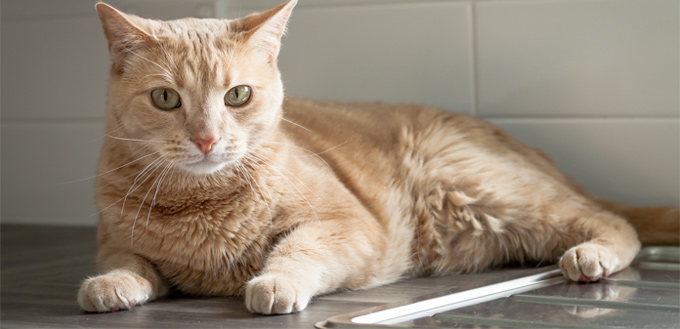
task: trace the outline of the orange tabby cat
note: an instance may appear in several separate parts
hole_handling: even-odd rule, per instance
[[[678,244],[678,208],[635,209],[593,198],[559,172],[541,151],[522,145],[494,125],[466,116],[421,106],[399,105],[318,103],[284,98],[277,62],[281,36],[296,1],[292,0],[266,12],[231,21],[214,19],[149,20],[123,13],[103,3],[96,4],[113,60],[110,77],[105,141],[99,163],[95,197],[101,212],[98,230],[99,252],[97,261],[101,274],[84,280],[77,299],[84,310],[103,312],[127,309],[165,295],[173,287],[185,293],[204,295],[244,295],[248,309],[261,314],[303,311],[313,296],[341,289],[365,289],[410,276],[473,272],[508,263],[559,261],[563,274],[573,280],[592,281],[627,267],[644,242]]]

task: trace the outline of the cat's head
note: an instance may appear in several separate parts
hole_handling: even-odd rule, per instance
[[[123,13],[103,3],[97,3],[96,8],[102,23],[113,62],[110,74],[108,101],[108,136],[122,143],[126,142],[140,156],[153,154],[189,172],[199,175],[212,174],[240,160],[268,134],[274,130],[280,121],[283,89],[277,62],[281,37],[296,0],[292,0],[267,11],[236,20],[204,19],[183,19],[171,21],[150,20]]]

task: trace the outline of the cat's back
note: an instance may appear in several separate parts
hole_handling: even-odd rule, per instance
[[[286,136],[294,142],[299,152],[316,159],[321,159],[330,166],[336,176],[346,185],[360,185],[354,191],[372,190],[371,186],[385,186],[396,179],[403,176],[403,160],[404,155],[418,149],[409,136],[427,129],[432,123],[441,121],[441,116],[447,117],[454,114],[418,105],[402,105],[358,102],[348,103],[286,99],[283,106],[284,116],[281,127]]]
[[[427,152],[429,147],[439,134],[446,135],[447,139],[453,139],[482,148],[499,146],[499,142],[515,144],[515,140],[496,126],[484,121],[467,115],[416,104],[395,104],[359,102],[346,103],[325,101],[315,101],[286,98],[283,105],[284,115],[282,129],[288,136],[302,144],[311,147],[317,152],[332,153],[336,150],[351,148],[353,153],[368,156],[367,152],[384,153],[388,158],[403,151],[408,152],[416,150]]]
[[[366,103],[362,102],[346,103],[323,101],[315,101],[286,98],[283,105],[284,116],[288,121],[283,123],[285,131],[292,135],[297,135],[302,132],[290,128],[304,128],[305,134],[311,133],[335,140],[345,140],[352,135],[357,135],[363,142],[376,142],[380,143],[391,142],[391,135],[397,126],[409,123],[411,118],[417,114],[417,109],[412,106],[395,105],[379,103]],[[285,123],[300,125],[291,127]]]
[[[415,194],[429,193],[429,189],[440,179],[444,168],[455,173],[468,173],[460,180],[471,186],[482,185],[482,181],[477,182],[476,177],[486,177],[479,172],[511,171],[520,168],[550,176],[557,181],[573,187],[572,182],[555,168],[550,159],[541,151],[522,144],[500,128],[488,122],[466,115],[420,105],[405,104],[315,102],[306,100],[286,99],[283,106],[285,115],[282,130],[295,144],[301,153],[316,159],[321,159],[330,166],[336,176],[347,186],[367,205],[378,203],[383,207],[390,203],[383,200],[378,201],[372,196],[392,191],[400,191],[409,198]],[[415,192],[421,186],[424,190]]]
[[[420,105],[405,104],[321,102],[286,98],[283,105],[284,119],[281,124],[282,131],[294,145],[295,161],[317,161],[323,166],[328,166],[336,177],[378,218],[394,218],[386,208],[396,200],[408,199],[412,192],[412,187],[406,181],[421,181],[422,166],[417,164],[434,156],[441,147],[437,140],[475,140],[468,135],[484,130],[484,122],[467,116]]]
[[[394,104],[359,102],[346,103],[326,101],[315,101],[286,98],[283,105],[284,115],[283,129],[290,136],[296,138],[320,140],[324,142],[351,144],[353,148],[360,147],[394,150],[394,144],[398,142],[404,130],[421,130],[432,123],[446,117],[454,116],[458,119],[466,120],[463,115],[456,114],[421,105],[411,104]]]
[[[555,191],[564,191],[568,188],[579,189],[556,169],[546,155],[538,150],[521,144],[501,129],[488,122],[465,115],[417,105],[391,105],[376,103],[336,103],[287,100],[284,106],[286,119],[296,123],[283,123],[283,130],[296,145],[324,160],[331,168],[334,174],[386,228],[392,244],[387,249],[402,250],[400,246],[411,246],[409,254],[413,261],[412,274],[430,274],[438,271],[451,272],[467,272],[492,265],[497,259],[484,252],[485,243],[504,230],[501,222],[511,215],[499,212],[477,213],[478,209],[499,209],[532,213],[523,199],[515,196],[530,194],[536,186],[549,186]],[[449,251],[455,244],[475,251],[465,254],[475,262],[462,261]],[[545,199],[555,197],[541,195]],[[477,232],[467,235],[461,232]],[[487,222],[478,222],[481,217]]]
[[[436,158],[452,148],[458,149],[461,154],[469,152],[481,152],[495,156],[508,157],[526,166],[536,168],[565,183],[570,181],[555,169],[552,162],[544,152],[521,143],[500,128],[486,121],[463,114],[417,104],[395,104],[356,102],[350,103],[322,102],[294,99],[285,99],[284,104],[284,115],[283,130],[299,144],[326,155],[341,153],[353,154],[352,159],[370,158],[368,168],[381,160],[390,161],[390,167],[401,167],[404,157],[419,155],[427,159]]]

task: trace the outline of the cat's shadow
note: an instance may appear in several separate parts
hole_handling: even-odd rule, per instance
[[[169,295],[139,308],[152,306],[155,310],[163,310],[169,312],[192,312],[213,318],[244,319],[250,319],[262,317],[252,313],[246,308],[243,297],[206,297],[181,294],[181,292],[174,292]]]

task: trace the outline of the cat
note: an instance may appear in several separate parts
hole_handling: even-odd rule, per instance
[[[207,19],[151,20],[124,13],[102,2],[96,5],[112,59],[107,106],[106,137],[100,157],[96,185],[96,203],[99,209],[97,265],[100,274],[83,280],[77,300],[84,311],[105,312],[128,309],[168,294],[171,289],[202,296],[242,295],[249,311],[264,314],[282,314],[302,311],[314,296],[344,289],[368,289],[407,277],[476,272],[510,263],[558,262],[563,274],[573,281],[595,281],[627,267],[638,252],[642,243],[678,244],[679,212],[676,208],[638,209],[592,197],[559,171],[542,151],[522,145],[496,126],[472,117],[418,105],[317,102],[285,98],[277,62],[281,37],[297,0],[292,0],[266,11],[235,20]]]

